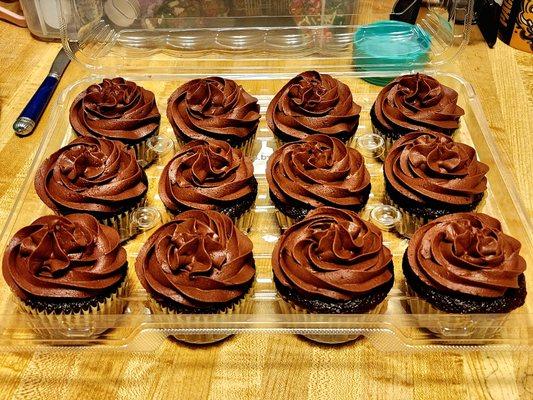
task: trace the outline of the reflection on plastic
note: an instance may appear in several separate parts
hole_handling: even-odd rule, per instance
[[[401,220],[401,212],[395,207],[389,205],[381,204],[376,206],[371,210],[370,214],[370,218],[373,223],[380,229],[386,231],[391,231],[396,229]]]
[[[151,160],[146,160],[146,164],[149,164],[154,161],[158,161],[159,163],[164,165],[171,159],[175,152],[175,145],[173,140],[165,136],[161,135],[151,137],[146,144],[149,150],[148,153],[148,158]]]
[[[385,146],[384,139],[379,135],[373,133],[369,134],[365,134],[357,137],[357,148],[361,154],[365,157],[370,158],[379,158],[384,154]]]
[[[132,215],[132,222],[133,228],[135,228],[139,231],[146,231],[151,229],[155,227],[161,223],[162,219],[161,215],[158,209],[154,207],[142,207],[135,210]]]

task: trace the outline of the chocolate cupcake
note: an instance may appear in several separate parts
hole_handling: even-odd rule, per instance
[[[257,182],[253,174],[253,165],[251,159],[243,155],[240,149],[232,148],[227,142],[215,140],[208,141],[200,140],[194,140],[184,146],[165,167],[159,182],[159,197],[172,216],[191,209],[206,210],[214,210],[224,213],[233,219],[238,227],[244,231],[248,231],[252,225],[253,217],[252,209],[257,193]]]
[[[55,212],[61,215],[76,213],[88,213],[104,224],[115,228],[119,233],[122,240],[126,240],[136,233],[131,223],[131,215],[134,210],[145,204],[148,188],[146,175],[138,164],[134,151],[120,142],[101,138],[83,137],[77,139],[53,154],[42,163],[36,174],[34,181],[36,191],[43,202]]]
[[[140,163],[145,167],[156,158],[156,153],[151,150],[147,144],[150,139],[158,134],[161,117],[156,104],[154,93],[122,78],[104,79],[102,83],[91,85],[76,97],[70,109],[70,124],[78,136],[104,138],[121,142],[133,148]]]
[[[330,206],[359,212],[365,205],[368,199],[371,187],[370,175],[364,164],[364,160],[361,154],[356,150],[346,146],[341,140],[325,135],[312,135],[300,141],[289,143],[283,146],[273,153],[267,162],[266,175],[269,186],[271,199],[278,211],[277,216],[281,228],[286,229],[295,222],[303,219],[310,210],[322,206]]]
[[[508,313],[524,304],[526,295],[526,284],[524,274],[526,267],[525,260],[519,254],[521,246],[519,241],[503,233],[499,221],[487,215],[479,213],[458,213],[441,217],[419,228],[410,241],[404,256],[403,267],[408,293],[413,298],[408,301],[411,311],[415,314],[439,314],[446,313],[469,314],[497,314]],[[449,336],[453,329],[463,333],[465,329],[471,329],[471,337],[489,337],[497,333],[506,318],[491,316],[490,321],[484,319],[476,324],[476,320],[469,318],[462,319],[443,328]],[[443,333],[434,325],[427,328],[437,333]]]
[[[54,335],[58,333],[58,326],[61,322],[68,328],[69,324],[78,321],[81,315],[108,314],[121,314],[125,303],[118,298],[126,292],[127,259],[125,250],[120,244],[119,236],[116,230],[101,224],[93,217],[87,214],[72,214],[65,217],[59,216],[48,216],[40,217],[31,224],[19,230],[9,242],[4,253],[2,266],[4,278],[10,288],[19,307],[29,314],[41,316],[42,320],[39,329],[43,334]]]
[[[305,139],[308,135],[323,134],[334,137],[346,142],[354,136],[358,127],[361,107],[354,102],[350,89],[347,85],[327,74],[321,74],[315,71],[308,71],[300,74],[289,81],[275,96],[270,103],[266,115],[267,124],[278,140],[283,143]]]
[[[400,76],[381,90],[370,112],[374,132],[382,136],[385,142],[385,157],[395,140],[410,132],[417,131],[432,131],[450,135],[460,126],[460,117],[464,114],[464,110],[457,105],[458,93],[454,90],[438,82],[435,78],[422,74]]]
[[[364,221],[354,212],[327,207],[321,207],[309,212],[304,220],[291,226],[281,237],[275,247],[272,256],[272,264],[275,285],[281,298],[280,305],[283,313],[351,314],[383,312],[386,305],[384,301],[393,284],[394,276],[391,251],[383,245],[381,231],[371,223]],[[340,342],[355,338],[322,335],[314,338],[319,341]]]
[[[153,312],[166,314],[228,314],[248,311],[247,297],[251,294],[255,273],[255,265],[252,250],[252,242],[236,228],[229,217],[214,211],[191,210],[178,215],[175,219],[163,225],[154,232],[142,247],[136,261],[136,273],[142,285],[150,295],[150,306]],[[178,339],[195,343],[203,343],[221,340],[228,335],[181,335]]]
[[[400,234],[410,236],[422,225],[442,215],[458,212],[473,211],[482,199],[487,186],[487,174],[489,166],[477,160],[475,150],[468,145],[455,142],[448,136],[432,132],[422,133],[408,133],[395,142],[384,163],[384,173],[386,193],[385,201],[399,208],[402,213],[402,221],[398,229]]]
[[[204,140],[209,141],[213,139],[226,141],[233,147],[241,148],[246,155],[252,155],[254,138],[260,119],[260,107],[256,98],[247,93],[242,87],[232,80],[219,77],[210,77],[190,81],[179,87],[169,98],[167,108],[167,115],[175,133],[177,140],[182,144],[195,140]]]

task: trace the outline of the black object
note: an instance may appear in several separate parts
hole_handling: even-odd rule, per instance
[[[454,1],[448,1],[448,10],[449,20],[453,20],[455,24],[464,25],[467,15],[471,12],[473,13],[471,22],[473,26],[477,22],[475,13],[473,7],[469,11],[469,4],[468,0],[458,0]],[[473,0],[474,3],[477,0]]]
[[[497,1],[491,0],[475,0],[474,6],[477,17],[477,22],[480,30],[485,40],[491,49],[496,43],[501,10],[501,5]]]
[[[397,0],[390,15],[390,20],[400,21],[412,24],[415,24],[417,19],[422,2],[422,0]]]

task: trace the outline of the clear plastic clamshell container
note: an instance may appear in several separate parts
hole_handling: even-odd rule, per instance
[[[410,1],[384,0],[208,0],[201,1],[169,0],[146,1],[139,0],[61,0],[63,42],[74,58],[89,67],[108,73],[129,71],[141,73],[155,72],[167,74],[229,72],[241,71],[270,73],[292,69],[293,60],[299,60],[299,68],[336,71],[340,68],[349,69],[351,65],[371,63],[375,68],[397,70],[400,58],[403,69],[409,70],[436,67],[450,62],[468,41],[472,12],[473,0],[414,0]],[[382,21],[406,22],[383,42],[409,43],[395,58],[380,57],[373,53],[356,51],[353,45],[355,33],[365,25],[370,35],[381,34],[383,27],[369,28],[369,24]],[[427,57],[414,57],[423,52]]]
[[[75,346],[106,350],[152,351],[171,335],[190,342],[211,342],[235,334],[303,334],[318,342],[330,343],[359,338],[351,344],[356,347],[366,340],[382,351],[533,351],[533,297],[528,296],[524,306],[507,315],[430,315],[410,313],[409,303],[413,300],[407,293],[400,262],[409,240],[396,234],[394,227],[398,217],[396,209],[383,207],[384,195],[381,157],[382,143],[372,133],[369,111],[380,89],[360,79],[370,76],[371,71],[361,73],[352,69],[352,43],[341,38],[352,37],[358,25],[390,17],[394,1],[317,1],[321,6],[316,18],[296,19],[274,1],[234,1],[229,3],[242,5],[240,13],[225,11],[223,17],[182,17],[147,16],[148,11],[141,8],[136,18],[119,21],[123,26],[114,25],[105,13],[107,1],[92,1],[83,21],[71,12],[74,0],[62,0],[64,43],[74,57],[93,69],[87,77],[68,86],[60,95],[30,171],[3,230],[0,245],[2,249],[18,229],[51,212],[41,201],[33,188],[34,172],[45,158],[75,138],[67,114],[76,94],[105,77],[121,75],[154,92],[163,116],[169,96],[178,86],[195,77],[218,74],[235,80],[260,101],[261,119],[253,150],[255,174],[259,183],[252,229],[248,234],[253,243],[257,274],[249,310],[240,315],[155,315],[150,312],[148,296],[137,279],[133,266],[139,250],[148,236],[165,220],[164,208],[157,195],[157,184],[164,165],[173,152],[173,131],[167,119],[162,117],[160,135],[152,148],[161,155],[146,171],[149,179],[148,209],[140,210],[134,227],[140,233],[125,245],[130,266],[128,276],[132,289],[130,295],[119,299],[125,311],[120,314],[80,317],[74,321],[57,319],[50,322],[18,312],[5,282],[0,279],[0,348],[7,351],[58,350]],[[349,86],[362,111],[355,145],[364,156],[372,181],[372,193],[361,216],[376,223],[383,231],[384,241],[394,255],[395,283],[386,300],[387,308],[384,314],[330,315],[284,313],[272,280],[271,253],[280,234],[265,177],[266,162],[276,147],[273,136],[266,124],[264,114],[275,93],[292,77],[310,67],[328,72]],[[526,277],[529,282],[533,274],[533,245],[532,230],[515,190],[501,162],[479,102],[472,87],[460,77],[436,71],[430,71],[440,82],[455,89],[465,113],[455,139],[475,147],[481,161],[489,165],[488,190],[479,210],[500,220],[505,232],[522,241],[522,254],[528,265]],[[431,36],[430,68],[448,61],[467,40],[470,2],[466,10],[465,25],[453,25],[456,1],[433,1],[422,5],[417,21]],[[343,8],[334,19],[326,14],[333,4]],[[495,319],[505,320],[499,332],[489,332]],[[336,42],[324,42],[324,29],[332,31]],[[193,43],[203,43],[188,48],[182,45],[185,36]],[[396,72],[381,72],[375,76],[393,76]],[[272,51],[274,40],[284,43]],[[313,40],[313,45],[301,45],[303,40]]]

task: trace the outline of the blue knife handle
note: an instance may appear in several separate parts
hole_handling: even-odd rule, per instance
[[[20,114],[19,118],[27,118],[37,123],[42,115],[54,92],[59,82],[59,80],[56,76],[48,75],[37,90],[34,95]]]

